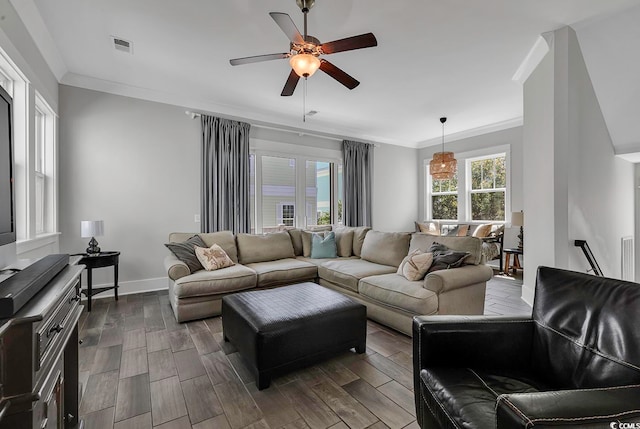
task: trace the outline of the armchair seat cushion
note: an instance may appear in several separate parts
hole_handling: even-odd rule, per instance
[[[424,281],[409,281],[404,277],[395,273],[373,276],[364,278],[359,282],[358,291],[360,295],[367,297],[381,304],[405,311],[409,311],[414,314],[428,315],[435,314],[438,310],[438,298],[436,293],[424,288]]]
[[[420,371],[420,394],[431,415],[442,428],[496,428],[496,405],[499,395],[514,393],[532,393],[547,390],[546,386],[541,385],[532,379],[528,374],[516,371],[492,371],[467,368],[435,367]]]

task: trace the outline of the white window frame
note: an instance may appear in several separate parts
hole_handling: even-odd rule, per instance
[[[307,161],[333,163],[334,167],[331,172],[331,223],[337,223],[338,199],[338,165],[342,165],[342,159],[318,155],[299,153],[288,153],[284,152],[260,149],[251,149],[250,153],[255,156],[255,191],[254,218],[255,232],[259,234],[263,232],[262,210],[262,156],[285,158],[295,160],[296,168],[296,187],[294,208],[295,212],[294,227],[299,228],[303,228],[307,225],[306,208],[306,165]]]
[[[506,209],[511,206],[507,204],[507,191],[509,187],[510,180],[509,179],[508,157],[506,151],[497,153],[470,158],[465,158],[465,168],[467,188],[465,194],[466,202],[465,206],[467,211],[466,218],[471,221],[472,219],[472,195],[479,193],[490,193],[503,191],[505,195],[505,203],[504,212],[505,218],[501,220],[475,219],[473,222],[485,223],[489,222],[498,223],[506,223],[509,211]],[[505,188],[500,188],[472,189],[472,173],[471,166],[472,162],[498,158],[504,156],[505,158]]]
[[[35,220],[41,215],[42,223],[35,222],[35,232],[36,236],[57,232],[57,188],[56,184],[57,168],[57,141],[56,137],[57,115],[40,94],[36,90],[35,99],[34,128],[40,126],[40,133],[34,132],[36,137],[41,137],[41,141],[34,140],[33,148],[34,170],[34,177],[35,183],[33,203],[35,213],[37,206],[42,212],[36,213]],[[42,188],[42,199],[38,205],[36,200],[39,196],[37,190],[39,181]],[[41,123],[37,120],[41,114]]]
[[[481,224],[489,221],[471,220],[471,206],[470,197],[471,179],[470,164],[466,161],[493,157],[505,154],[506,179],[505,202],[505,221],[490,221],[496,224],[505,224],[510,221],[511,205],[511,148],[509,144],[496,146],[466,152],[454,153],[458,163],[458,219],[442,221],[464,222],[471,224]],[[423,169],[425,176],[424,208],[425,220],[431,220],[432,213],[431,200],[431,177],[429,173],[429,165],[430,159],[423,160]]]
[[[436,196],[445,195],[458,195],[458,202],[460,199],[460,182],[458,177],[458,185],[456,191],[434,192],[432,191],[433,181],[432,177],[430,173],[430,168],[429,161],[425,160],[425,181],[426,191],[425,212],[427,215],[426,219],[433,220],[433,210],[432,197]],[[446,222],[448,221],[456,223],[457,219],[438,219],[438,221]],[[458,214],[459,212],[459,202],[458,204]],[[455,173],[459,175],[459,172]]]

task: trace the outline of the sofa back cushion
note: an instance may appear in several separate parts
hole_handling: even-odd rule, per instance
[[[287,258],[295,258],[294,250],[290,236],[288,232],[284,231],[262,235],[242,234],[237,234],[236,239],[239,256],[239,263],[244,264],[271,261]]]
[[[217,244],[224,250],[234,263],[238,263],[238,253],[235,238],[231,231],[218,231],[220,232],[208,233],[180,233],[174,232],[169,235],[169,242],[183,242],[196,234],[200,236],[207,247],[211,247],[213,244]]]
[[[640,299],[640,284],[548,267],[540,267],[537,273],[536,288],[533,308],[534,332],[532,363],[537,374],[551,386],[568,389],[580,389],[640,384]]]
[[[346,232],[353,231],[353,238],[352,255],[356,256],[361,257],[361,253],[364,240],[367,234],[372,228],[364,226],[354,227],[350,227],[338,225],[333,225],[333,229],[336,233],[341,232]]]
[[[295,256],[303,256],[303,247],[302,230],[296,228],[287,230],[287,231],[290,236],[291,241],[294,249]]]
[[[451,250],[463,252],[469,252],[470,255],[464,260],[464,264],[470,264],[477,265],[481,263],[482,257],[482,241],[478,238],[467,236],[463,237],[453,236],[434,236],[422,233],[413,233],[411,239],[409,253],[419,249],[423,252],[428,252],[434,242],[442,244]]]
[[[369,231],[366,235],[362,248],[361,258],[368,261],[384,265],[393,266],[397,268],[408,253],[411,235],[408,233],[396,233],[373,231]]]

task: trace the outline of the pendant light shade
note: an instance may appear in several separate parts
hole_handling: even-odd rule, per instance
[[[442,180],[443,179],[450,179],[454,177],[457,169],[457,160],[456,160],[453,152],[444,152],[444,124],[448,118],[443,117],[439,119],[442,124],[442,151],[440,152],[434,153],[432,160],[430,162],[430,173],[434,179]]]

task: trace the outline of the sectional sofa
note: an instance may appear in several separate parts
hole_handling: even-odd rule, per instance
[[[217,242],[237,265],[213,271],[202,270],[191,273],[187,265],[171,254],[166,257],[164,263],[168,274],[170,302],[176,318],[180,322],[214,316],[221,314],[221,300],[224,295],[244,290],[273,287],[307,281],[315,281],[324,286],[338,291],[366,305],[369,318],[411,336],[413,315],[452,314],[483,314],[486,283],[492,276],[492,269],[482,263],[481,241],[473,237],[437,237],[421,233],[395,233],[374,231],[364,227],[334,227],[338,257],[329,259],[311,259],[311,232],[295,229],[263,235],[240,234],[234,235],[227,231],[199,234],[208,247]],[[426,252],[435,241],[453,250],[470,252],[461,267],[431,272],[423,280],[410,281],[395,271],[409,252],[419,249]],[[183,242],[196,233],[173,233],[168,237],[170,242]]]

